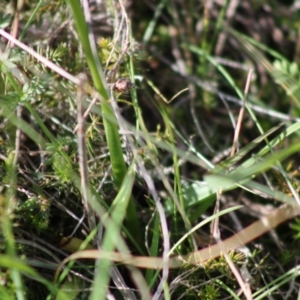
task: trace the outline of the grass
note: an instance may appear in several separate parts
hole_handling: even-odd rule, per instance
[[[293,56],[282,48],[286,40],[274,44],[260,41],[246,27],[238,31],[236,24],[244,14],[245,4],[243,0],[237,8],[232,0],[221,6],[197,5],[191,1],[164,1],[154,3],[136,2],[127,7],[122,1],[107,1],[101,4],[73,1],[40,1],[36,6],[29,2],[17,7],[5,2],[5,10],[0,7],[0,106],[1,122],[0,159],[1,190],[0,199],[1,250],[0,259],[0,299],[187,299],[284,299],[299,299],[298,274],[299,217],[300,212],[298,158],[299,144],[299,70],[296,50]],[[290,38],[295,44],[295,12],[287,5],[289,16],[271,15],[279,28],[288,22]],[[263,3],[250,8],[257,14],[266,8]],[[275,2],[270,8],[276,11],[282,4]]]

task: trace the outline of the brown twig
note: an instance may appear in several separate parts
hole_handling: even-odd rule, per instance
[[[216,258],[224,254],[224,251],[228,252],[236,250],[286,221],[300,215],[300,207],[297,205],[284,204],[266,216],[255,222],[239,232],[221,242],[215,244],[206,248],[191,253],[184,256],[177,256],[169,258],[169,268],[180,268],[186,264],[199,265],[205,264],[208,260]],[[163,259],[159,257],[134,256],[128,253],[110,252],[106,252],[99,250],[88,250],[79,252],[73,254],[63,261],[58,271],[59,273],[63,265],[72,260],[84,258],[94,259],[103,258],[142,268],[157,269],[161,269],[163,265]]]

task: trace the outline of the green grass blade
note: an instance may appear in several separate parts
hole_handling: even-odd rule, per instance
[[[135,175],[133,171],[129,170],[120,189],[120,190],[112,205],[111,218],[115,226],[107,228],[103,239],[102,250],[107,251],[113,251],[116,247],[118,243],[118,237],[120,233],[122,223],[125,216],[126,210],[131,197],[132,189],[134,182]],[[111,261],[106,259],[102,259],[98,261],[96,275],[94,281],[90,298],[92,300],[101,300],[106,298],[107,288],[109,282],[110,274]]]
[[[106,137],[109,149],[113,173],[116,184],[120,186],[126,173],[126,165],[123,157],[123,153],[118,132],[117,122],[110,105],[108,102],[109,96],[105,79],[99,59],[95,50],[91,44],[89,38],[89,34],[88,25],[84,17],[80,3],[81,2],[67,0],[72,10],[73,16],[80,40],[85,53],[85,55],[94,84],[97,90],[103,99],[101,106]]]
[[[117,186],[120,187],[126,174],[127,170],[123,155],[120,138],[118,131],[117,120],[108,101],[109,95],[105,79],[100,62],[99,58],[96,51],[94,43],[89,38],[89,33],[88,26],[83,14],[79,1],[69,1],[68,2],[72,10],[75,23],[82,46],[84,50],[89,68],[95,87],[103,99],[101,102],[101,106],[106,139],[109,150],[112,169],[114,179]],[[132,229],[137,236],[137,240],[141,242],[143,239],[143,234],[140,228],[135,205],[133,197],[128,206],[128,214],[126,219],[130,232]]]

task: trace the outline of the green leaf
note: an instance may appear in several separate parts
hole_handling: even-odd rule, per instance
[[[11,15],[7,15],[5,16],[1,11],[0,13],[0,28],[3,28],[4,29],[11,23],[12,17]]]
[[[191,184],[183,187],[183,197],[185,208],[186,209],[196,206],[199,206],[199,210],[197,210],[198,216],[205,212],[209,206],[210,207],[214,202],[215,200],[215,191],[204,181],[196,181]],[[174,202],[169,198],[165,203],[164,208],[165,206],[165,211],[167,215],[171,215],[174,211]]]

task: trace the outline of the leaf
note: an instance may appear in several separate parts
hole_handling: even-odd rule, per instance
[[[215,193],[209,186],[206,182],[202,181],[196,181],[191,184],[187,186],[183,187],[183,196],[185,208],[190,208],[199,205],[201,210],[197,210],[197,215],[204,213],[207,209],[210,206],[214,203],[215,199]],[[165,210],[167,215],[173,214],[174,210],[174,202],[170,199],[168,199],[165,204]]]

